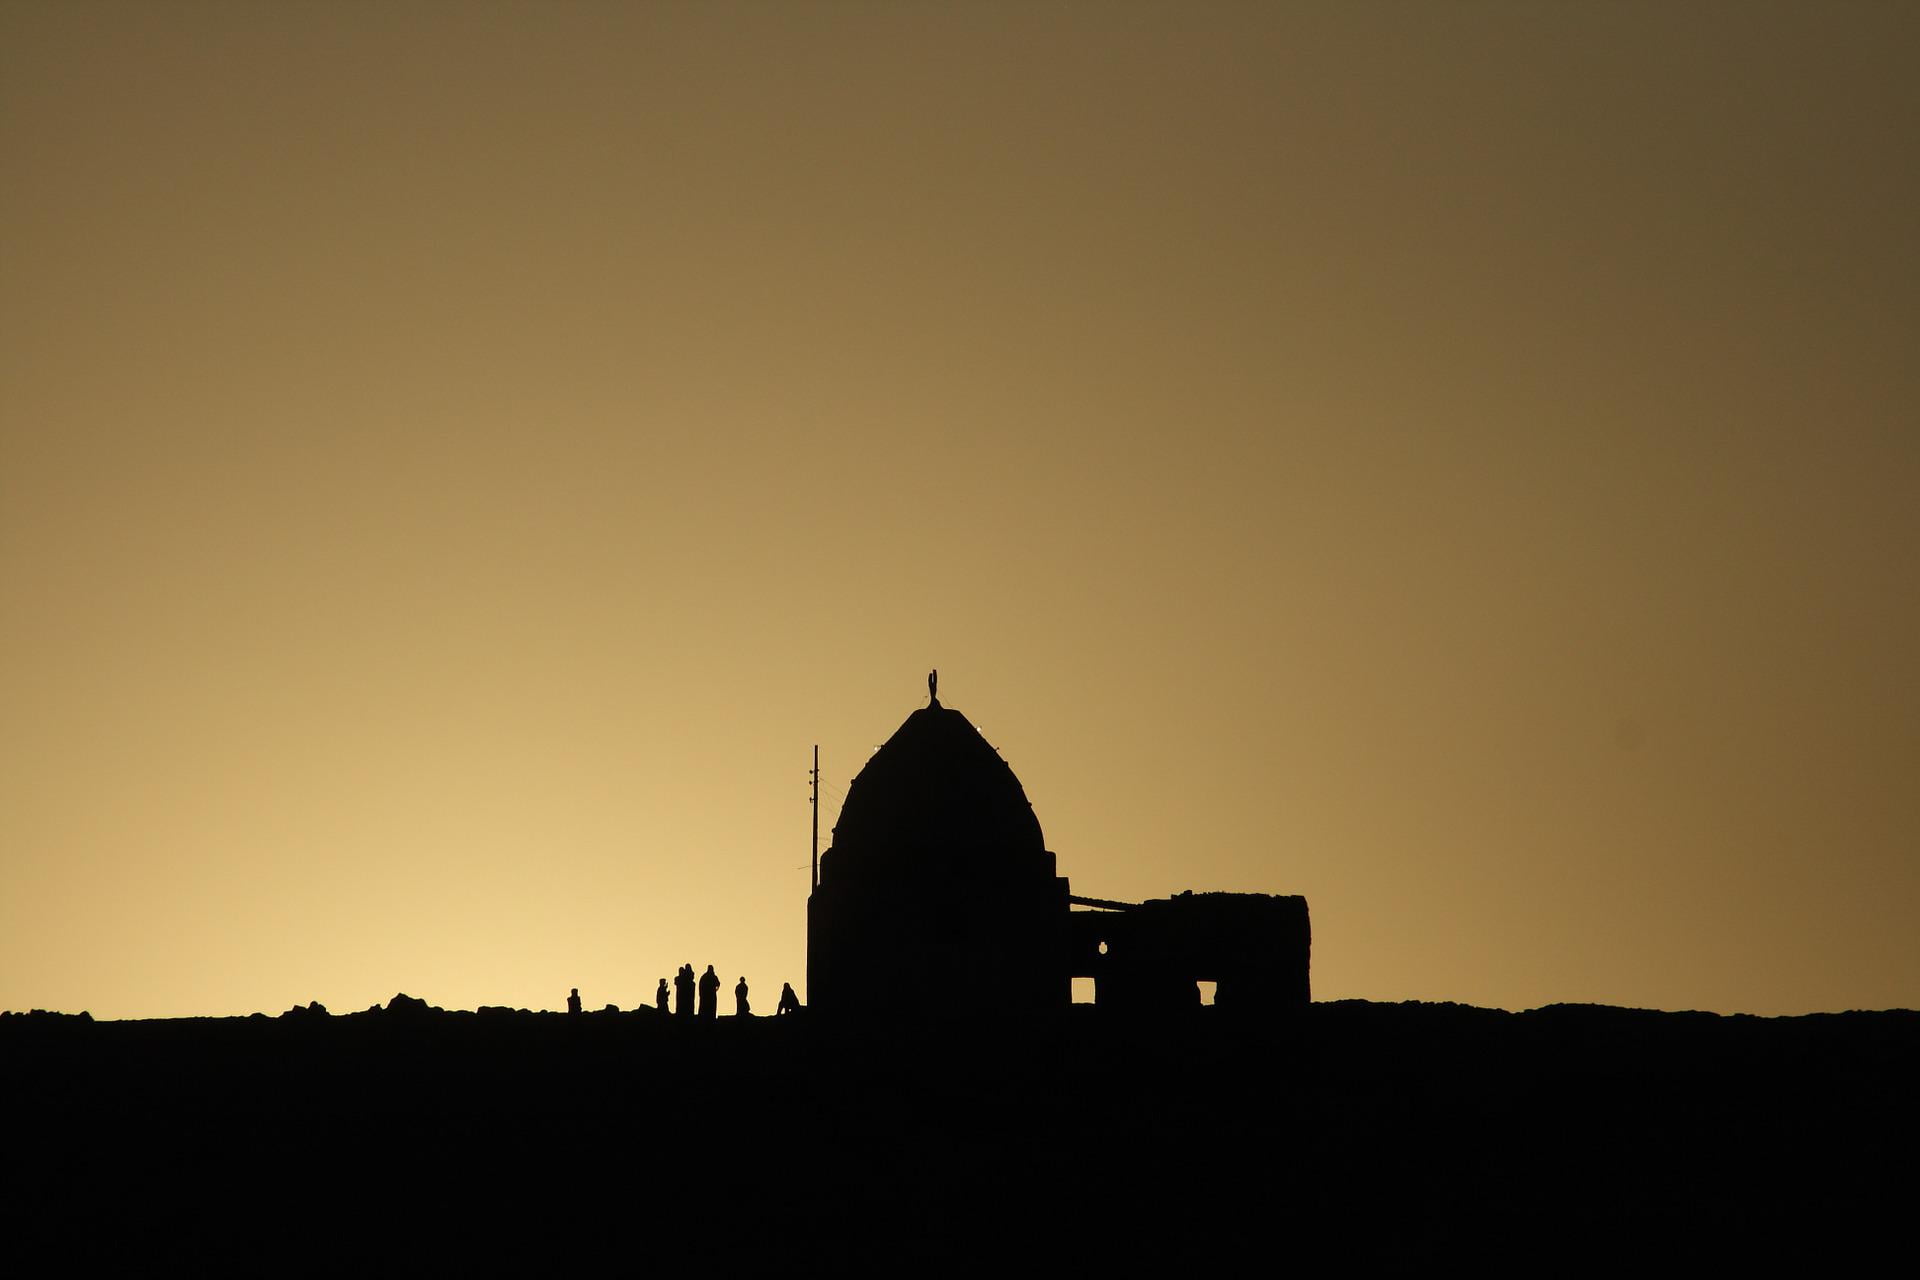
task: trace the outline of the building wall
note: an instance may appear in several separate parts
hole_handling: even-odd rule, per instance
[[[1098,1005],[1137,1009],[1170,1009],[1198,1003],[1197,982],[1216,982],[1216,1005],[1248,1011],[1284,1011],[1306,1007],[1310,1000],[1310,922],[1304,897],[1250,894],[1192,893],[1146,902],[1126,910],[1073,912],[1069,926],[1069,976],[1094,978]]]
[[[1052,875],[1051,854],[1043,866],[994,868],[991,855],[978,860],[986,866],[955,874],[910,858],[870,860],[857,871],[844,865],[827,874],[809,899],[807,1002],[821,1011],[884,1014],[945,1010],[1024,1013],[1066,1007],[1072,998],[1067,966],[1068,882]]]

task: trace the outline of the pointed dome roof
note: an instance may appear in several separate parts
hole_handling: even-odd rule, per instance
[[[1044,853],[1044,842],[1038,820],[1016,775],[960,711],[941,706],[936,697],[929,706],[916,710],[869,760],[852,782],[833,832],[833,849],[860,858],[914,853],[955,854]]]

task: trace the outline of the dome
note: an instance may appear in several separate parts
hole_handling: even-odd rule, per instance
[[[937,700],[912,713],[853,780],[833,832],[833,852],[859,860],[907,855],[1009,857],[1022,862],[1045,853],[1039,822],[1016,775],[961,712],[941,706]]]

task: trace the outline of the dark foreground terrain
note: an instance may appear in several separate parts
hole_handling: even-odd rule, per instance
[[[777,1267],[877,1270],[1258,1270],[1457,1259],[1545,1270],[1764,1261],[1835,1265],[1912,1238],[1920,1013],[1887,1012],[1767,1019],[1564,1005],[1518,1014],[1451,1005],[1320,1004],[1290,1023],[1238,1024],[1209,1008],[1167,1023],[1123,1023],[1087,1007],[1053,1022],[836,1025],[806,1015],[685,1025],[653,1013],[445,1013],[401,1003],[361,1015],[109,1023],[19,1014],[0,1019],[0,1081],[7,1088],[4,1255],[50,1269],[324,1271],[572,1270],[719,1273]]]

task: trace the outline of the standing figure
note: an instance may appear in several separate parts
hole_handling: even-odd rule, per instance
[[[567,1001],[567,1012],[571,1015],[579,1015],[582,1010],[582,1002],[577,988],[572,988]]]
[[[659,1013],[666,1014],[670,1012],[670,997],[667,979],[661,978],[658,983],[655,998],[656,1006]]]
[[[797,1012],[800,1007],[797,997],[790,983],[783,983],[783,989],[776,1010],[776,1016],[787,1015]]]
[[[736,1016],[744,1018],[751,1016],[749,1001],[749,988],[745,977],[741,976],[735,988],[736,1004]]]
[[[698,982],[699,1006],[699,1017],[704,1020],[717,1019],[717,997],[721,982],[710,963]]]
[[[682,1018],[693,1018],[695,1011],[694,1003],[695,981],[691,964],[687,963],[677,973],[674,981],[675,993],[675,1015]]]

